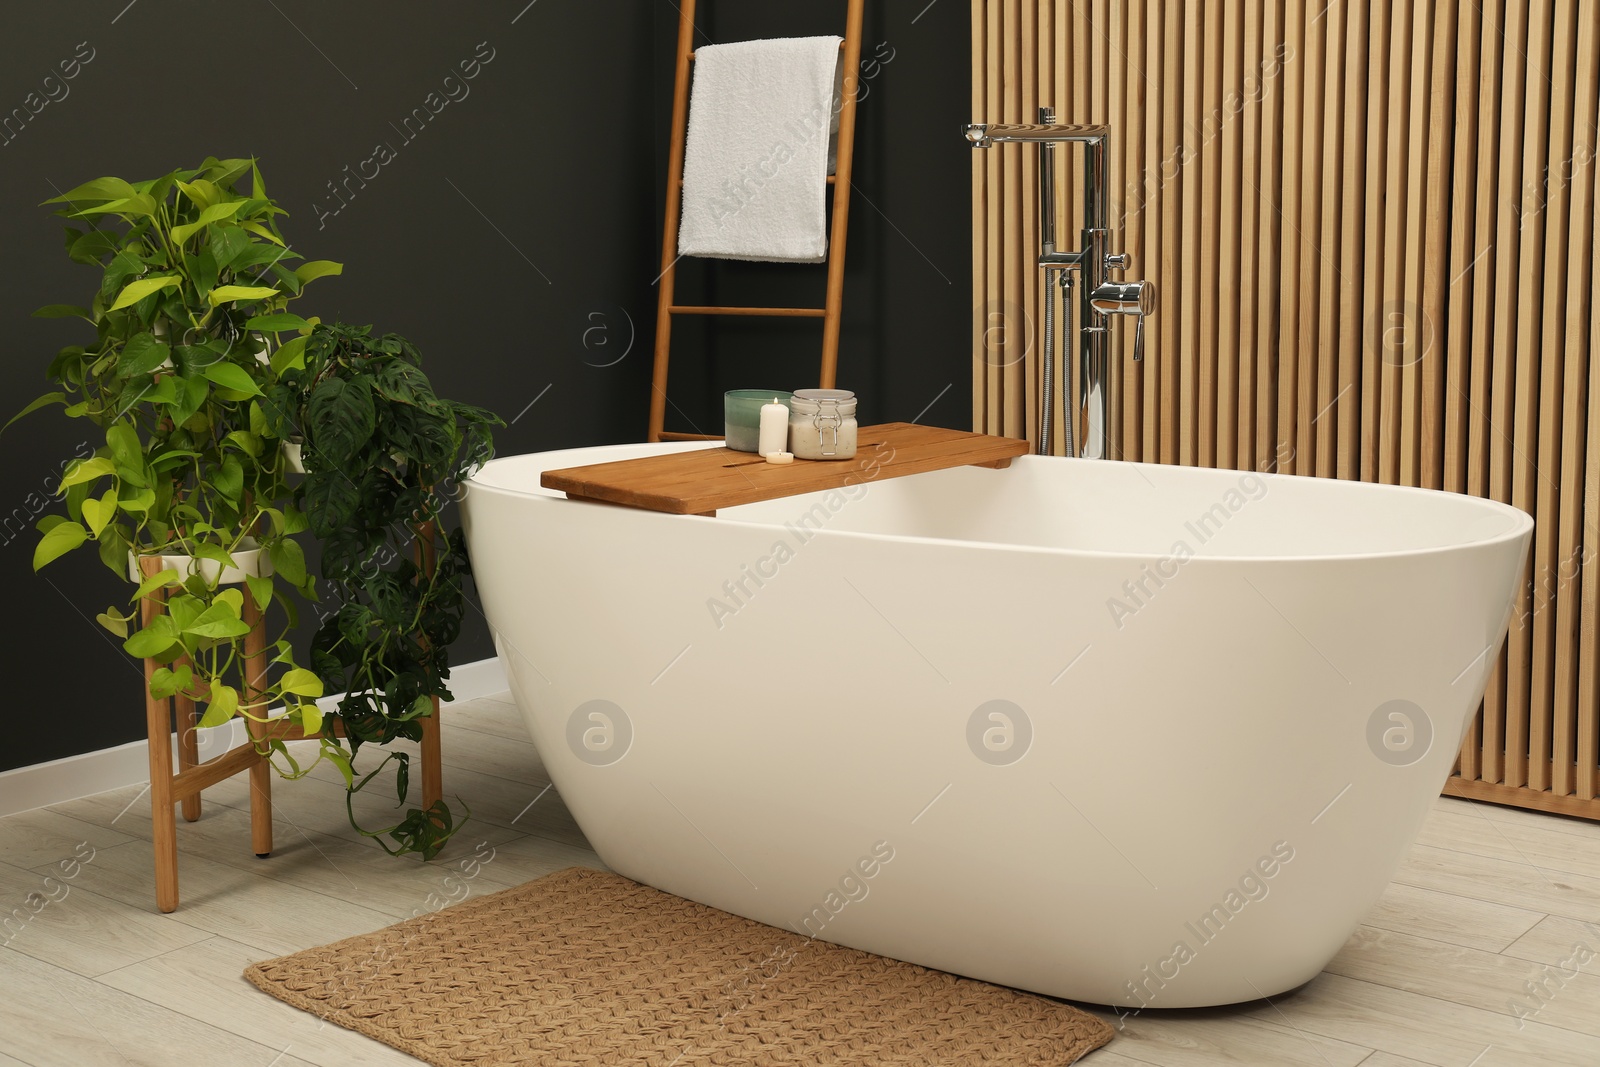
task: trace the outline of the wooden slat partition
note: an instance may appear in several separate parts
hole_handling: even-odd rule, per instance
[[[1600,4],[1569,0],[973,0],[973,121],[1032,121],[1024,109],[1054,105],[1060,120],[1110,122],[1113,248],[1134,255],[1127,277],[1153,279],[1160,297],[1142,365],[1131,363],[1131,328],[1114,343],[1114,454],[1148,461],[1269,470],[1447,489],[1514,503],[1536,517],[1536,536],[1505,649],[1490,673],[1482,712],[1467,736],[1448,792],[1600,819],[1600,394],[1591,364],[1600,350],[1600,278],[1595,247],[1600,196]],[[1037,249],[1033,148],[1009,145],[974,154],[975,430],[1031,438],[1038,428],[1040,276],[1030,262]],[[1082,160],[1065,150],[1057,153],[1059,246],[1077,247]],[[1067,409],[1057,389],[1055,449]]]

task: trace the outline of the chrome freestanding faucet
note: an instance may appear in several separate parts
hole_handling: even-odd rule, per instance
[[[1053,108],[1040,107],[1038,124],[968,124],[964,132],[973,148],[986,149],[998,142],[1039,142],[1041,249],[1037,262],[1046,272],[1045,302],[1046,328],[1043,408],[1038,452],[1049,455],[1050,414],[1053,408],[1053,370],[1052,273],[1058,274],[1063,292],[1070,300],[1070,269],[1080,274],[1079,411],[1086,427],[1079,455],[1085,458],[1106,458],[1110,455],[1111,393],[1109,329],[1111,314],[1137,315],[1133,359],[1142,360],[1144,319],[1154,311],[1156,294],[1150,281],[1119,282],[1108,279],[1108,270],[1125,270],[1132,262],[1128,253],[1109,253],[1106,151],[1110,127],[1102,125],[1056,125]],[[1054,215],[1054,143],[1081,143],[1085,148],[1084,215],[1080,249],[1069,253],[1056,250]],[[1074,452],[1071,415],[1064,430],[1069,455]],[[1073,375],[1068,367],[1068,412],[1074,408],[1070,386]]]

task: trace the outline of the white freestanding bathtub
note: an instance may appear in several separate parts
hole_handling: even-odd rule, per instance
[[[616,872],[675,894],[787,929],[979,979],[1086,1002],[1154,1008],[1239,1003],[1305,983],[1338,952],[1390,879],[1448,774],[1502,640],[1533,521],[1509,506],[1457,495],[1327,480],[1127,463],[1023,457],[1006,470],[964,468],[881,481],[865,449],[851,489],[725,509],[717,517],[676,516],[570,499],[539,487],[541,471],[705,445],[619,445],[495,459],[470,480],[464,506],[476,579],[510,684],[555,785],[598,853]]]

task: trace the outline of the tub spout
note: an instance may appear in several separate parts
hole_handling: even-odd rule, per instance
[[[1109,331],[1111,315],[1136,315],[1133,359],[1142,361],[1144,319],[1156,309],[1156,290],[1150,281],[1113,282],[1107,273],[1128,269],[1130,256],[1108,251],[1109,233],[1107,148],[1109,126],[1092,124],[1055,124],[1052,110],[1042,107],[1038,124],[975,123],[964,126],[965,137],[973,148],[986,149],[997,143],[1039,143],[1040,203],[1041,230],[1041,248],[1036,263],[1048,271],[1060,268],[1075,269],[1081,272],[1079,351],[1081,389],[1081,417],[1088,429],[1081,438],[1081,457],[1106,459],[1110,454],[1112,416]],[[1049,149],[1055,143],[1074,143],[1084,145],[1085,159],[1081,247],[1076,251],[1059,251],[1055,248],[1053,162]],[[1046,395],[1041,402],[1048,406],[1054,399]]]

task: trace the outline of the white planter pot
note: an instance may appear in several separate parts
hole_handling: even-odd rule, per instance
[[[302,475],[306,472],[303,462],[302,443],[293,441],[282,441],[281,449],[289,472]]]
[[[267,551],[259,547],[255,539],[247,537],[241,541],[241,547],[230,553],[236,565],[227,568],[216,561],[183,554],[161,554],[159,570],[176,569],[181,580],[198,573],[209,585],[240,584],[247,576],[262,577],[273,575],[273,568]],[[143,580],[139,565],[140,557],[129,552],[129,579],[137,584]]]

